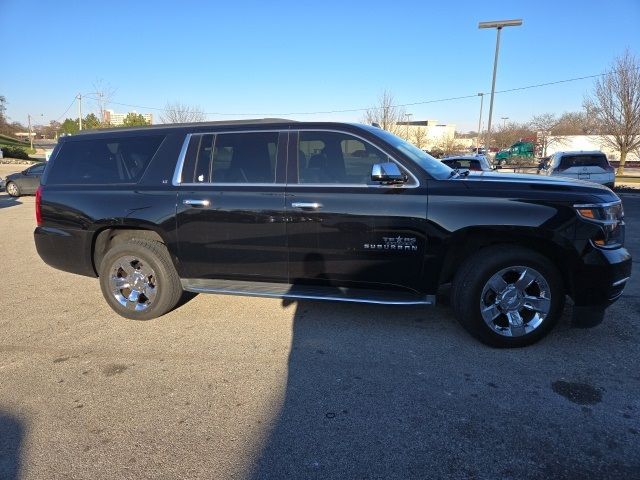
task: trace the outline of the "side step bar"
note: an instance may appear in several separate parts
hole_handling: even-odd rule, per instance
[[[194,293],[208,293],[279,298],[306,299],[394,305],[435,305],[435,295],[419,295],[406,292],[388,291],[347,288],[343,287],[297,285],[263,282],[257,282],[214,279],[181,279],[183,289]]]

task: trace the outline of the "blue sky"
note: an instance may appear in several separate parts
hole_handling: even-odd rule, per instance
[[[114,102],[161,108],[168,100],[198,105],[206,112],[220,112],[226,115],[210,115],[208,119],[243,118],[228,115],[235,112],[249,116],[371,107],[384,89],[391,91],[399,104],[490,92],[496,30],[478,30],[477,21],[522,17],[525,25],[503,30],[497,84],[497,90],[601,73],[626,48],[640,56],[640,0],[526,1],[332,1],[162,1],[38,2],[27,0],[0,0],[0,39],[4,48],[0,93],[8,99],[8,117],[26,123],[27,113],[47,121],[60,117],[78,92],[89,93],[98,79],[115,88]],[[584,80],[565,84],[497,95],[493,115],[523,121],[535,114],[579,109],[593,81]],[[427,118],[457,124],[460,131],[477,128],[478,98],[406,107],[414,120]],[[286,116],[296,119],[360,121],[362,112]],[[95,102],[87,100],[83,110],[97,110]],[[114,103],[109,107],[119,112],[132,109]],[[77,116],[75,105],[66,116]]]

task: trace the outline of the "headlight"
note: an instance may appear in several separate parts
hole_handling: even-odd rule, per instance
[[[585,220],[599,225],[601,230],[595,237],[591,239],[596,246],[606,248],[614,248],[623,244],[624,240],[624,233],[623,224],[624,213],[621,201],[616,202],[596,204],[582,204],[574,205],[575,210],[581,218]]]

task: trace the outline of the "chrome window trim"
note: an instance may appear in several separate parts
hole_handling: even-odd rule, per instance
[[[270,186],[279,185],[275,183],[214,183],[210,182],[192,183],[182,183],[182,174],[184,162],[190,141],[193,136],[215,135],[228,134],[259,133],[276,133],[280,134],[289,132],[289,130],[277,129],[262,129],[260,130],[244,130],[222,131],[212,131],[192,133],[187,134],[180,152],[174,172],[172,183],[175,186],[179,186],[183,185],[187,186],[200,185],[210,186],[214,185],[223,186],[235,186],[239,185],[254,186],[261,186],[265,185]]]
[[[240,186],[253,187],[291,187],[314,188],[372,188],[376,189],[385,188],[420,188],[420,183],[416,176],[399,161],[380,148],[361,136],[353,133],[340,130],[316,128],[309,129],[283,130],[282,129],[242,130],[224,131],[220,132],[212,131],[192,133],[187,133],[178,157],[172,181],[172,186],[207,186],[236,187]],[[182,183],[182,176],[183,168],[188,147],[193,136],[228,134],[253,133],[299,133],[304,131],[316,131],[348,134],[370,145],[385,155],[396,164],[412,178],[415,183],[410,185],[404,184],[389,185],[385,184],[351,184],[309,183],[305,184],[297,183],[227,183],[215,183],[211,182],[191,183]]]
[[[172,183],[175,186],[181,185],[183,165],[185,160],[186,154],[192,135],[190,132],[186,136],[181,149],[173,176]]]
[[[325,183],[303,184],[298,182],[294,183],[288,183],[288,186],[312,186],[316,188],[319,187],[342,187],[351,188],[355,187],[372,188],[378,188],[382,187],[391,188],[416,188],[420,187],[420,182],[411,171],[395,158],[367,139],[353,132],[333,129],[315,128],[304,128],[300,129],[293,129],[289,132],[301,134],[300,133],[309,131],[328,132],[345,134],[350,135],[370,145],[388,157],[392,161],[395,163],[413,179],[415,184],[410,185],[404,184],[400,184],[396,187],[392,187],[389,185],[363,184],[335,184]],[[299,164],[297,161],[298,171],[298,178],[299,176]]]
[[[180,183],[179,186],[207,186],[236,187],[240,186],[243,187],[247,186],[254,187],[283,187],[287,184],[279,183],[228,183],[208,183],[202,182],[200,183]]]

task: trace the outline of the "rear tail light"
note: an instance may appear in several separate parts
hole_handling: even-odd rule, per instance
[[[614,168],[612,165],[608,164],[604,169],[605,169],[605,171],[612,173],[616,170]]]
[[[39,186],[37,190],[36,189],[35,204],[35,213],[37,225],[40,226],[42,225],[41,199],[42,191],[42,186]]]

